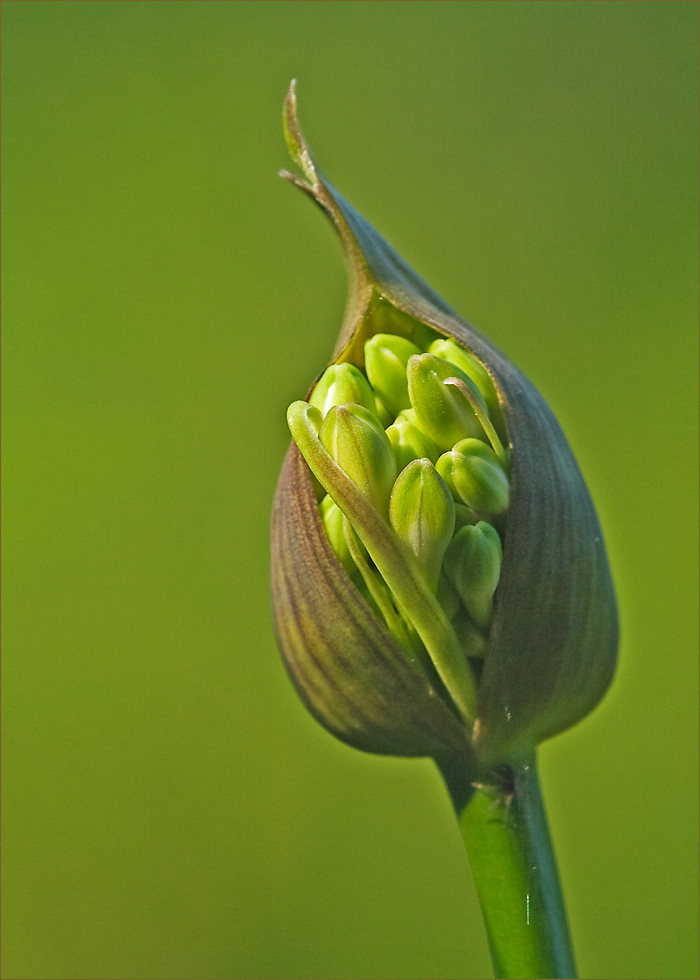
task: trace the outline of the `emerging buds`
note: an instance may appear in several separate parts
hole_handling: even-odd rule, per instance
[[[312,197],[331,218],[343,242],[351,286],[346,315],[330,365],[306,400],[293,403],[287,415],[293,440],[280,478],[273,517],[273,598],[278,641],[291,677],[308,707],[327,728],[351,744],[373,752],[461,759],[461,768],[513,762],[529,754],[537,743],[574,724],[597,704],[612,679],[618,642],[615,599],[600,529],[586,486],[559,425],[537,391],[502,353],[455,314],[320,175],[298,127],[292,88],[283,113],[288,144],[306,179],[283,174]],[[318,505],[312,477],[327,495]]]

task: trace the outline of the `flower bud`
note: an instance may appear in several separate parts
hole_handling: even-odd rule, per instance
[[[348,575],[353,574],[358,570],[350,554],[343,527],[344,515],[329,495],[325,495],[318,506],[327,536],[332,548]]]
[[[404,409],[410,408],[411,404],[408,392],[406,366],[410,357],[421,353],[419,348],[405,338],[384,333],[373,336],[365,345],[365,368],[369,382],[384,404],[396,415]]]
[[[409,463],[416,459],[427,458],[434,464],[440,454],[440,448],[414,424],[403,415],[399,415],[393,424],[386,429],[387,435],[393,447],[399,471],[403,470]]]
[[[483,629],[488,628],[491,618],[494,593],[499,582],[502,558],[502,549],[499,535],[490,524],[481,521],[476,525],[463,527],[453,538],[445,555],[444,567],[447,577],[460,596],[472,620]]]
[[[408,422],[420,431],[426,438],[430,438],[421,428],[420,421],[414,409],[410,408],[402,410],[397,416],[395,420],[403,420]],[[430,443],[436,445],[431,438]],[[439,446],[438,448],[438,456],[439,454]]]
[[[485,399],[491,418],[500,418],[501,412],[493,382],[487,372],[474,356],[452,340],[440,338],[432,343],[429,348],[429,353],[454,365],[471,378]]]
[[[461,502],[455,500],[455,533],[463,527],[467,525],[475,525],[484,517],[474,510]]]
[[[454,505],[451,493],[428,459],[417,459],[410,463],[400,474],[395,483],[391,494],[389,516],[391,526],[416,557],[430,587],[435,593],[445,551],[452,537],[454,526]]]
[[[452,448],[452,450],[468,457],[477,457],[502,470],[505,471],[492,448],[480,439],[470,438],[466,438],[456,443]]]
[[[394,413],[388,409],[376,392],[375,392],[374,397],[376,409],[376,414],[383,428],[385,429],[393,423],[395,419]]]
[[[514,764],[541,742],[576,723],[594,708],[611,682],[616,662],[617,620],[615,597],[600,526],[585,482],[558,422],[538,391],[498,348],[461,318],[322,177],[298,126],[293,86],[286,99],[283,118],[288,146],[304,177],[282,173],[315,201],[331,220],[342,242],[350,283],[346,314],[330,361],[362,367],[366,341],[377,333],[397,334],[431,353],[409,357],[406,376],[411,407],[400,413],[450,456],[448,476],[461,467],[451,486],[461,527],[443,561],[462,583],[469,604],[454,615],[448,591],[438,580],[438,596],[428,589],[414,553],[388,524],[388,495],[396,472],[389,438],[367,422],[347,453],[337,422],[341,412],[345,434],[372,403],[353,392],[354,416],[341,396],[342,409],[329,408],[320,390],[312,406],[300,401],[289,408],[292,439],[274,501],[272,555],[273,604],[279,648],[298,692],[317,719],[345,742],[373,752],[455,759],[467,782],[478,778],[473,767]],[[340,507],[386,587],[370,607],[332,548],[314,496],[311,474]],[[477,520],[478,513],[505,512],[502,565],[488,633],[478,628],[473,617],[486,623],[499,551],[494,529]],[[407,650],[397,629],[392,632],[384,597],[421,642],[417,657]],[[332,416],[324,427],[325,442],[352,474],[350,478],[319,441],[321,410]],[[458,538],[466,534],[476,558],[463,569]],[[489,441],[501,468],[482,449],[458,444],[473,438]],[[494,391],[487,387],[474,363],[485,370]],[[480,478],[488,509],[474,489]],[[467,500],[456,492],[471,482]]]
[[[484,437],[483,429],[473,409],[462,393],[455,386],[443,384],[448,378],[457,377],[483,402],[483,397],[471,379],[454,365],[428,354],[420,354],[409,358],[407,369],[409,395],[421,429],[425,432],[443,449],[448,449],[464,437]]]
[[[396,462],[391,444],[383,428],[374,414],[360,405],[349,403],[330,408],[319,429],[319,438],[322,445],[381,515],[387,515],[391,491],[397,475]]]
[[[364,407],[376,415],[376,407],[373,392],[365,377],[359,369],[350,363],[333,364],[326,369],[316,385],[308,402],[319,410],[324,418],[332,406],[337,406],[347,403],[354,403]]]
[[[485,515],[496,515],[504,512],[509,506],[509,482],[504,472],[497,462],[484,457],[489,448],[477,440],[467,440],[463,442],[477,443],[484,448],[464,452],[455,450],[443,454],[436,463],[436,469],[446,483],[457,500],[462,502],[473,510]]]

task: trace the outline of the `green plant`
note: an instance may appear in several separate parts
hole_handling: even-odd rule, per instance
[[[273,512],[272,567],[275,623],[279,644],[292,681],[311,712],[336,736],[366,752],[433,757],[452,797],[473,870],[498,977],[573,977],[575,968],[562,896],[537,776],[536,745],[579,721],[600,701],[613,676],[617,646],[616,603],[600,528],[587,488],[559,425],[539,393],[499,350],[455,313],[321,176],[298,127],[293,82],[283,114],[288,146],[305,179],[282,172],[327,212],[341,239],[350,281],[345,317],[329,368],[287,414],[293,440],[282,470]]]

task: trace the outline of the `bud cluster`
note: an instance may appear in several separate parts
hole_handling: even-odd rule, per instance
[[[281,173],[314,200],[333,223],[341,241],[349,275],[347,306],[333,360],[305,401],[294,401],[286,414],[294,444],[286,454],[275,498],[272,521],[272,582],[275,628],[284,663],[304,703],[327,729],[358,749],[392,755],[430,756],[466,772],[472,765],[512,764],[531,754],[537,744],[578,722],[599,702],[613,677],[619,632],[614,589],[595,507],[565,435],[544,399],[518,368],[484,336],[459,317],[351,205],[326,183],[299,128],[293,84],[282,112],[286,141],[303,177]]]
[[[426,587],[438,601],[468,658],[483,658],[502,561],[502,538],[509,501],[508,454],[500,439],[506,434],[497,395],[490,376],[476,358],[452,340],[433,337],[421,323],[409,338],[393,333],[376,333],[365,343],[363,368],[346,362],[329,366],[308,399],[321,445],[406,546],[421,572]],[[320,513],[329,541],[339,560],[372,607],[383,616],[390,630],[398,636],[397,621],[414,654],[423,648],[407,614],[384,581],[339,506],[327,494],[319,502]]]

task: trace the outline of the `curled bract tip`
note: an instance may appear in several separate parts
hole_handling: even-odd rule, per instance
[[[283,129],[287,146],[291,157],[300,168],[311,185],[317,184],[316,171],[307,145],[299,126],[297,114],[296,89],[296,79],[291,80],[283,105]],[[281,174],[297,183],[299,179],[282,170]]]

